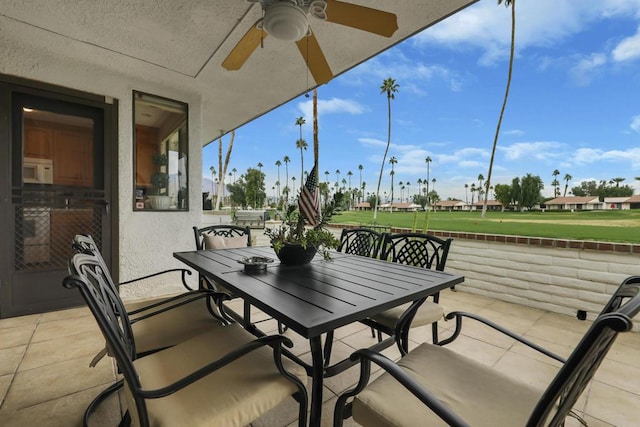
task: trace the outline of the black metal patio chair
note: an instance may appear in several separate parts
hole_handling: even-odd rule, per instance
[[[456,329],[451,337],[441,341],[440,345],[422,344],[395,363],[384,356],[366,349],[356,351],[350,358],[361,361],[361,374],[357,386],[341,395],[336,404],[334,416],[334,427],[342,426],[344,417],[353,415],[354,421],[364,426],[400,426],[435,425],[492,427],[497,426],[562,427],[566,418],[572,416],[585,426],[573,407],[600,365],[619,333],[631,331],[633,324],[632,320],[640,310],[640,276],[632,276],[623,282],[567,359],[561,357],[526,339],[484,318],[466,312],[451,312],[446,319],[456,319]],[[451,342],[459,335],[464,317],[473,319],[524,344],[534,350],[562,364],[555,377],[545,389],[540,389],[442,346]],[[367,386],[372,362],[380,366],[385,372]],[[345,403],[355,395],[352,405]]]
[[[214,249],[226,249],[246,247],[252,246],[252,242],[251,229],[247,226],[244,227],[240,226],[223,224],[204,227],[200,228],[193,226],[195,241],[197,250]],[[236,297],[230,290],[199,273],[199,286],[203,289],[211,289],[229,295],[229,300]],[[278,332],[282,334],[287,331],[287,327],[278,321]],[[229,321],[233,321],[224,310],[223,306],[219,304],[221,314]]]
[[[155,298],[148,300],[123,303],[130,321],[132,332],[136,340],[136,356],[140,357],[177,344],[211,329],[217,329],[228,323],[219,313],[219,308],[211,304],[227,297],[223,294],[216,294],[211,290],[192,290],[187,282],[186,277],[191,274],[190,270],[179,268],[166,270],[115,285],[100,251],[91,235],[75,235],[72,245],[75,251],[93,256],[101,264],[104,285],[109,287],[113,293],[118,294],[121,286],[133,285],[142,281],[159,275],[180,273],[181,283],[186,291],[175,296]],[[84,424],[88,424],[91,415],[99,404],[111,394],[122,387],[122,381],[118,381],[99,394],[87,407],[84,417]],[[94,357],[89,365],[94,366],[109,352],[106,347]]]
[[[410,328],[432,324],[432,335],[434,344],[438,342],[438,329],[437,322],[443,319],[444,311],[438,303],[439,299],[439,293],[435,293],[430,301],[425,298],[384,311],[361,322],[378,331],[378,340],[382,341],[382,333],[389,335],[389,339],[394,339],[402,355],[408,353],[408,336]],[[442,271],[444,270],[452,240],[451,238],[442,239],[432,235],[423,233],[405,233],[393,234],[385,233],[380,251],[380,259],[403,264]]]
[[[81,253],[74,256],[69,265],[70,275],[64,279],[63,286],[69,289],[77,288],[85,300],[101,331],[123,377],[126,388],[125,398],[127,406],[121,425],[134,425],[245,426],[292,395],[299,403],[299,426],[306,425],[307,394],[305,388],[306,370],[281,358],[282,346],[292,347],[291,340],[282,336],[267,336],[257,339],[238,325],[233,324],[212,328],[170,347],[153,352],[143,357],[138,357],[137,338],[133,326],[122,301],[112,285],[101,260],[93,254]]]
[[[375,258],[377,257],[382,241],[383,234],[367,228],[354,228],[352,229],[343,229],[341,233],[340,244],[337,250],[340,252]]]

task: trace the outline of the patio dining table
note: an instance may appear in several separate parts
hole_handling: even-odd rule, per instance
[[[250,306],[253,305],[299,334],[309,340],[312,359],[310,366],[291,353],[286,354],[303,365],[312,379],[310,425],[319,426],[321,422],[323,383],[325,377],[335,375],[354,364],[347,359],[332,366],[326,366],[322,342],[322,335],[390,308],[426,297],[464,281],[464,276],[410,266],[359,256],[332,252],[332,259],[327,261],[318,254],[309,264],[298,266],[280,265],[271,247],[248,247],[244,248],[180,252],[173,253],[175,257],[200,273],[211,278],[244,300],[244,314],[230,313],[258,336],[262,333],[250,322]],[[243,264],[237,262],[243,258],[252,256],[271,257],[275,259],[263,272],[245,272]]]

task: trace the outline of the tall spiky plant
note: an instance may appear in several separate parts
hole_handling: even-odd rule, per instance
[[[382,161],[378,182],[377,184],[376,197],[374,205],[374,210],[373,219],[375,223],[377,217],[377,213],[380,196],[380,187],[387,155],[389,149],[391,137],[391,100],[395,99],[395,95],[398,91],[399,86],[393,78],[389,77],[383,81],[383,83],[380,88],[382,93],[387,94],[388,108],[388,128],[387,143]]]

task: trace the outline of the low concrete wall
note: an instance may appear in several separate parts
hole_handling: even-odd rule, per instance
[[[640,245],[535,238],[435,231],[430,232],[435,235],[454,238],[445,269],[465,276],[465,282],[455,288],[463,291],[575,317],[578,310],[586,310],[588,319],[594,320],[610,297],[624,279],[633,275],[640,275]],[[640,319],[635,319],[634,330],[640,332]],[[410,231],[402,229],[392,229],[393,233]]]

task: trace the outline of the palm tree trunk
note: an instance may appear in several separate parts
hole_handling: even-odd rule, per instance
[[[495,153],[502,121],[508,98],[512,76],[514,54],[515,36],[515,27],[516,23],[515,14],[515,8],[516,0],[511,0],[511,40],[508,76],[504,98],[501,110],[495,133],[487,178],[485,182],[486,188],[489,188],[492,174],[492,169],[494,161]],[[487,198],[485,198],[482,211],[481,218],[485,218],[487,209]]]
[[[390,98],[388,95],[388,139],[384,154],[377,185],[376,199],[375,199],[373,220],[375,221],[377,217],[378,201],[379,199],[380,187],[387,155],[390,144],[391,124],[391,109]]]

